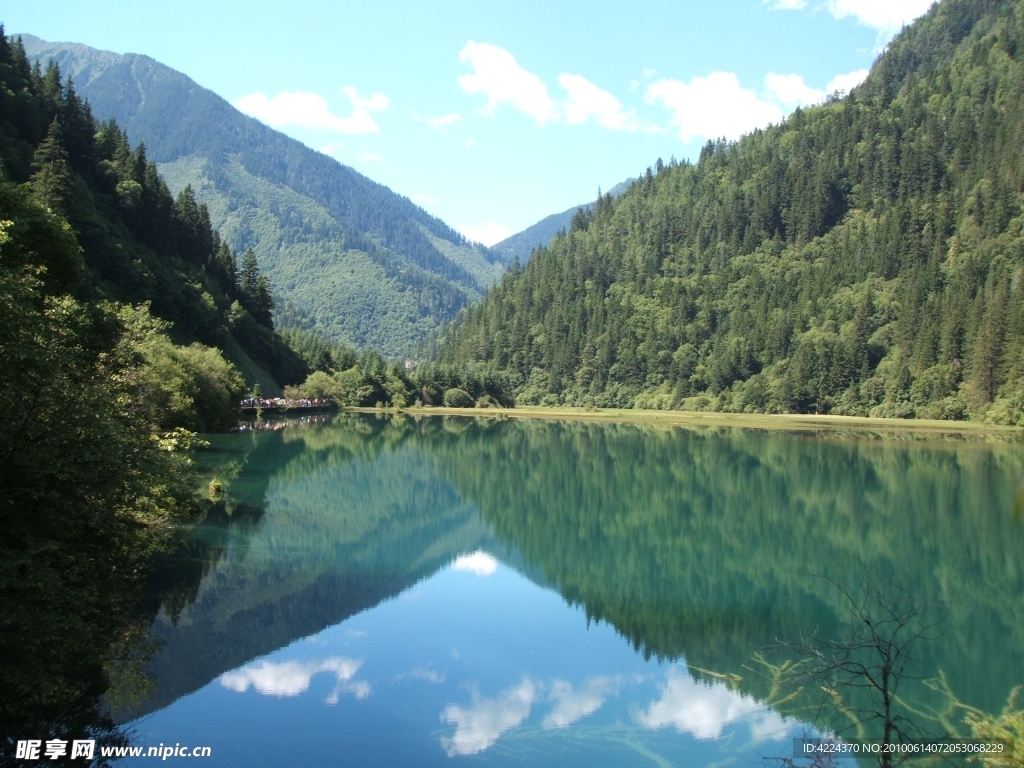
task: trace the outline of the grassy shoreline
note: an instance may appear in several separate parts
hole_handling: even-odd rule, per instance
[[[470,408],[426,407],[398,409],[390,408],[347,408],[353,412],[378,413],[402,413],[411,415],[566,420],[606,423],[624,423],[686,427],[729,428],[807,432],[840,432],[927,436],[960,439],[993,439],[1001,442],[1017,440],[1024,434],[1021,428],[968,422],[801,414],[753,414],[615,409],[586,410],[581,408],[533,406],[521,406],[514,408]]]

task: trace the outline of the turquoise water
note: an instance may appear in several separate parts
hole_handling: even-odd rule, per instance
[[[197,461],[228,490],[204,521],[179,531],[179,547],[153,570],[148,598],[159,610],[150,635],[159,645],[147,669],[152,684],[117,712],[138,745],[179,744],[211,746],[209,765],[762,765],[764,757],[790,755],[793,736],[851,726],[785,664],[800,660],[784,645],[811,634],[841,638],[848,605],[838,588],[871,579],[885,589],[905,590],[933,630],[914,647],[918,661],[899,693],[923,731],[960,729],[967,711],[998,712],[1024,676],[1024,533],[1012,507],[1024,470],[1020,446],[875,440],[852,437],[546,422],[341,415],[328,422],[217,436]]]

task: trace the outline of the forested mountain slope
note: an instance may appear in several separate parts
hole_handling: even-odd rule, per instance
[[[186,76],[147,57],[133,54],[120,55],[71,43],[49,43],[24,34],[24,45],[30,57],[43,63],[54,58],[99,118],[115,118],[133,142],[142,142],[174,193],[191,184],[198,201],[208,205],[213,225],[237,252],[252,246],[278,298],[280,322],[311,327],[334,341],[374,345],[390,356],[401,354],[420,338],[479,296],[506,268],[499,255],[467,242],[461,235],[402,196],[245,115]]]
[[[212,227],[207,209],[187,190],[173,197],[142,145],[132,149],[123,130],[114,121],[100,122],[69,80],[63,80],[58,67],[33,68],[22,46],[3,39],[0,43],[0,83],[3,110],[0,125],[0,218],[11,221],[11,257],[27,268],[41,268],[46,292],[55,295],[69,293],[85,303],[113,301],[131,305],[148,304],[152,315],[169,324],[169,336],[178,344],[198,343],[220,349],[253,380],[272,388],[304,378],[307,365],[274,333],[270,313],[274,303],[255,261],[239,266],[233,252]],[[68,242],[59,244],[43,241],[37,230],[46,227],[66,227]]]
[[[482,361],[517,378],[520,401],[647,407],[986,419],[1019,424],[1024,416],[1024,250],[1022,202],[1024,187],[1024,3],[1011,0],[945,0],[894,39],[863,84],[841,99],[793,113],[782,125],[755,132],[735,143],[708,143],[695,164],[658,166],[615,201],[607,197],[502,284],[447,331],[440,352],[441,362]]]

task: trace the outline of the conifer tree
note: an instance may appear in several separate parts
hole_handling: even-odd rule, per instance
[[[253,317],[259,324],[272,329],[273,325],[272,314],[275,307],[271,292],[269,282],[265,276],[260,273],[257,257],[250,246],[243,255],[240,273],[240,289],[244,299],[243,303]]]
[[[275,305],[270,287],[269,280],[262,274],[257,277],[255,294],[252,298],[252,313],[257,322],[266,327],[273,330],[273,312]]]
[[[215,270],[220,278],[223,288],[228,295],[236,295],[239,289],[239,281],[238,266],[233,252],[227,243],[222,242],[219,247],[214,257]]]
[[[49,127],[46,137],[36,150],[33,159],[33,174],[30,180],[34,198],[44,207],[60,215],[65,214],[67,204],[71,191],[72,180],[67,153],[62,144],[62,131],[59,121],[55,117]]]
[[[239,275],[240,285],[240,289],[245,296],[254,296],[257,283],[260,273],[257,258],[251,247],[244,252],[241,262],[241,267]]]

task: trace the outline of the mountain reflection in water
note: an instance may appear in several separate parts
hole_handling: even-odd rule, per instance
[[[1013,519],[1014,499],[1024,466],[1019,448],[1009,445],[822,438],[737,430],[694,430],[601,424],[344,415],[327,424],[217,436],[197,461],[228,488],[225,499],[207,520],[181,531],[179,550],[154,566],[150,581],[151,636],[162,644],[148,668],[156,683],[152,696],[115,712],[120,723],[151,714],[135,727],[147,739],[221,739],[224,763],[272,764],[283,739],[362,755],[361,763],[444,763],[454,756],[487,755],[497,762],[618,764],[656,760],[702,765],[729,756],[754,764],[760,754],[786,754],[786,739],[809,727],[814,711],[807,697],[791,695],[770,652],[776,641],[835,626],[843,612],[842,598],[827,580],[883,565],[907,576],[920,603],[943,606],[942,632],[920,648],[921,674],[903,693],[924,716],[965,706],[995,713],[1024,677],[1024,574],[1018,563],[1024,536]]]

